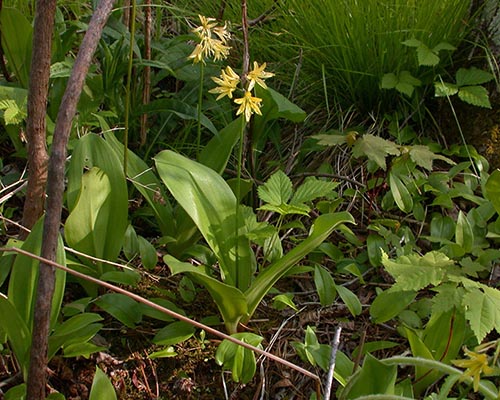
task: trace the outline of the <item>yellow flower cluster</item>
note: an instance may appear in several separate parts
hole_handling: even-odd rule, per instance
[[[236,115],[244,114],[246,122],[249,122],[252,114],[255,113],[259,115],[263,115],[260,110],[262,99],[252,95],[252,91],[256,84],[265,89],[268,88],[264,81],[264,80],[273,76],[275,74],[265,71],[266,63],[260,65],[256,62],[253,63],[253,68],[247,75],[247,85],[243,97],[234,99],[234,102],[240,106],[237,111]],[[211,93],[218,94],[217,100],[218,100],[226,96],[231,99],[233,98],[233,94],[240,82],[240,77],[234,72],[232,68],[228,66],[221,73],[220,77],[212,77],[212,79],[218,86],[215,88],[208,91]]]
[[[209,18],[199,15],[201,25],[193,29],[192,32],[196,34],[200,41],[188,58],[193,60],[194,63],[205,63],[205,59],[211,57],[215,60],[219,60],[227,58],[230,48],[227,43],[230,38],[230,34],[225,23],[224,26],[218,26],[214,18]]]

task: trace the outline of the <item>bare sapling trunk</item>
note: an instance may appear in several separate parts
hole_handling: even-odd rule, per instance
[[[33,41],[28,94],[28,116],[26,129],[28,157],[28,179],[23,213],[22,225],[30,230],[44,212],[45,188],[47,178],[47,170],[48,156],[46,142],[46,114],[51,58],[51,48],[56,7],[56,0],[37,0],[36,5],[33,34]],[[25,240],[28,230],[21,230],[20,238]]]
[[[41,253],[44,258],[54,261],[56,257],[59,227],[60,226],[64,187],[65,162],[67,154],[67,145],[76,108],[93,55],[96,49],[105,24],[112,10],[113,0],[100,0],[89,24],[81,45],[58,112],[49,162],[47,186],[46,216],[44,221],[43,238]],[[45,398],[48,339],[50,324],[50,314],[55,282],[54,267],[41,262],[37,291],[27,387],[27,400],[41,400]]]

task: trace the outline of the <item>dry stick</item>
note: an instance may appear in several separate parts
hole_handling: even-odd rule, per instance
[[[23,208],[23,219],[22,224],[28,228],[33,227],[36,221],[43,215],[45,199],[45,188],[47,180],[47,170],[48,156],[46,140],[46,118],[51,58],[51,49],[56,7],[56,0],[37,0],[33,34],[33,46],[30,69],[27,107],[28,115],[26,130],[28,157],[28,180],[25,200]],[[24,231],[20,231],[20,239],[25,240]]]
[[[144,28],[144,60],[151,60],[151,35],[152,13],[151,0],[145,0],[143,4],[144,8],[145,23]],[[142,100],[144,106],[150,103],[151,84],[151,66],[145,65],[143,73],[143,93]],[[147,131],[148,113],[141,114],[141,120],[140,143],[142,147],[145,144],[147,139]]]
[[[58,112],[48,170],[46,213],[44,224],[42,247],[41,252],[44,261],[40,264],[30,356],[30,363],[27,387],[27,398],[31,400],[43,400],[45,396],[45,391],[48,341],[51,306],[55,281],[55,272],[49,261],[55,261],[61,215],[64,187],[65,165],[67,151],[66,147],[77,105],[92,58],[102,33],[103,28],[112,10],[113,0],[100,0],[94,13],[89,23],[87,31],[83,39]]]
[[[324,400],[330,400],[334,374],[334,372],[336,361],[336,357],[340,341],[340,335],[342,330],[342,326],[338,326],[335,333],[334,340],[332,344],[332,347],[330,361],[330,366],[327,377]]]
[[[15,252],[32,258],[41,262],[41,265],[45,264],[62,270],[72,275],[77,277],[99,285],[118,293],[123,294],[136,301],[151,307],[181,321],[185,322],[216,336],[251,350],[259,354],[297,371],[313,379],[320,384],[320,379],[317,375],[306,370],[292,363],[266,351],[253,346],[208,326],[159,305],[136,294],[119,287],[71,269],[56,262],[34,254],[19,248],[9,247],[1,247],[0,252]]]

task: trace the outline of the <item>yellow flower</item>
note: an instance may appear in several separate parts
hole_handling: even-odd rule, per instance
[[[253,62],[254,67],[253,70],[248,73],[247,78],[249,82],[248,87],[249,92],[254,88],[255,84],[257,84],[266,90],[267,86],[263,80],[269,78],[275,75],[274,74],[263,70],[266,68],[266,63],[263,63],[260,67],[257,62]]]
[[[226,59],[229,53],[230,47],[226,45],[228,40],[230,39],[230,34],[227,29],[227,25],[221,26],[217,26],[214,18],[209,18],[199,15],[201,25],[192,30],[198,37],[200,41],[196,46],[192,53],[187,58],[192,59],[194,63],[205,62],[205,58],[212,57],[216,60]],[[215,34],[215,37],[211,34]]]
[[[245,93],[243,98],[236,99],[234,100],[236,104],[241,104],[236,114],[237,115],[244,113],[245,115],[246,122],[250,122],[249,121],[254,111],[257,115],[262,115],[260,110],[261,104],[262,99],[252,96],[251,92],[247,90]]]
[[[200,15],[198,15],[199,19],[200,19],[201,25],[191,31],[195,33],[202,39],[207,37],[211,37],[211,29],[215,28],[218,25],[215,23],[213,23],[213,21],[217,21],[213,18],[208,18],[204,16]]]
[[[469,377],[473,378],[473,387],[475,392],[477,392],[479,387],[479,382],[482,374],[490,374],[494,372],[493,368],[488,365],[488,358],[487,354],[483,353],[477,353],[464,348],[464,351],[468,358],[469,359],[453,360],[452,359],[452,363],[457,366],[466,370],[463,373],[462,378]]]
[[[218,100],[227,95],[232,100],[234,89],[235,91],[240,80],[239,76],[236,74],[230,66],[227,66],[226,69],[221,71],[220,78],[214,77],[211,79],[219,86],[215,88],[208,91],[210,92],[208,93],[219,94],[216,100]]]

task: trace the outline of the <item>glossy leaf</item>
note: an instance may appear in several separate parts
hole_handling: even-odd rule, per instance
[[[133,328],[140,322],[142,315],[140,308],[137,302],[125,295],[117,293],[111,293],[100,296],[94,303],[102,309],[111,315],[129,328]]]
[[[485,195],[490,201],[493,205],[497,213],[500,214],[500,169],[495,169],[491,174],[486,183],[485,188]]]
[[[15,259],[10,276],[8,291],[8,297],[20,316],[27,324],[29,330],[31,331],[33,322],[36,291],[39,271],[39,262],[30,257],[18,254]],[[66,278],[66,273],[60,269],[56,269],[55,274],[56,278],[51,311],[51,327],[54,327],[58,317],[64,294]],[[40,256],[42,242],[43,228],[43,217],[35,225],[28,237],[21,247],[24,250]],[[61,238],[59,236],[56,257],[56,262],[62,265],[66,265],[64,246]]]
[[[362,305],[360,301],[356,295],[346,287],[340,285],[336,285],[336,290],[342,300],[349,310],[352,315],[356,316],[362,313]]]
[[[96,370],[90,391],[89,400],[116,400],[117,398],[116,393],[113,386],[111,382],[104,372],[97,367],[96,366]]]
[[[68,179],[67,200],[70,213],[65,228],[65,234],[71,246],[77,245],[76,249],[85,253],[111,261],[115,261],[122,247],[125,233],[128,223],[128,195],[126,183],[120,161],[108,143],[97,135],[89,134],[81,138],[74,149],[68,169]],[[102,263],[96,263],[99,274],[115,268]],[[98,201],[89,197],[91,192],[98,197]],[[84,260],[82,261],[95,268],[94,264]],[[105,191],[107,196],[97,192],[99,190]],[[78,204],[78,209],[74,215],[75,209]],[[85,190],[82,189],[85,184]]]
[[[244,290],[250,285],[251,278],[256,268],[256,261],[244,228],[242,217],[237,225],[236,198],[227,183],[213,170],[194,161],[188,159],[171,151],[163,151],[154,158],[160,176],[172,194],[192,219],[215,254],[220,263],[223,282]]]
[[[412,196],[403,182],[400,177],[395,174],[391,171],[389,174],[389,182],[391,190],[392,195],[399,209],[407,213],[411,212],[413,208],[413,200]]]
[[[319,296],[320,302],[323,307],[331,305],[334,301],[337,295],[336,285],[332,276],[330,272],[324,268],[319,266],[315,266],[314,277],[315,286]]]
[[[472,228],[470,223],[466,215],[460,210],[457,220],[455,234],[456,243],[462,247],[465,252],[471,252],[474,242],[474,236]]]
[[[375,323],[383,323],[395,317],[409,305],[415,298],[417,294],[415,291],[395,291],[387,290],[377,295],[370,307],[370,316]]]
[[[168,325],[157,332],[155,336],[152,340],[154,344],[161,345],[174,345],[182,342],[190,338],[195,333],[195,329],[192,325],[187,323],[183,321],[177,321]]]

